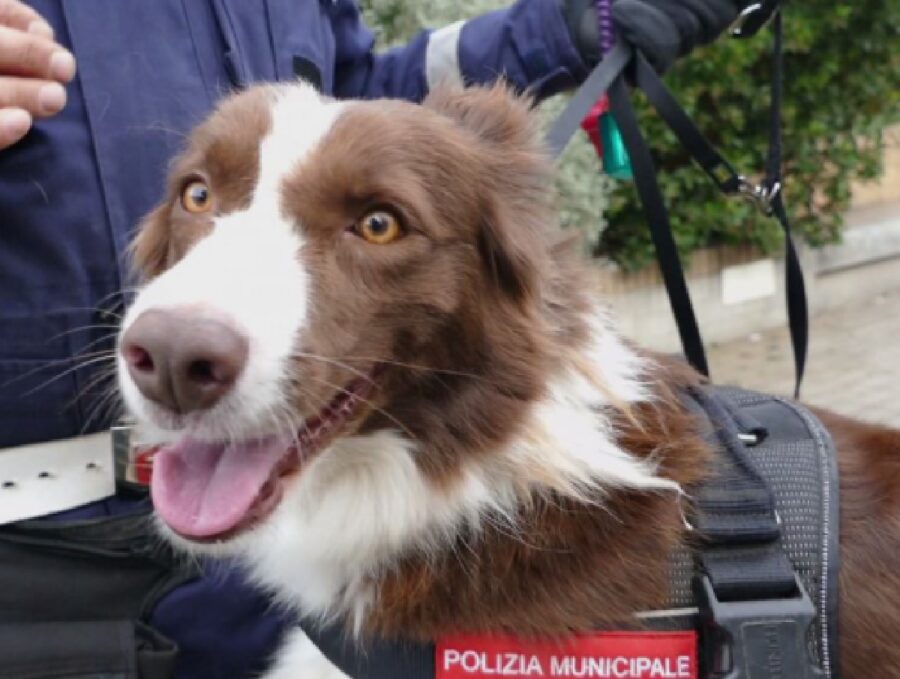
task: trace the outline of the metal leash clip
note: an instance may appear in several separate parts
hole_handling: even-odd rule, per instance
[[[755,205],[761,212],[767,216],[771,216],[773,212],[772,204],[776,196],[780,193],[782,186],[780,182],[776,182],[770,186],[762,183],[757,184],[750,181],[745,176],[738,176],[738,180],[737,193]]]
[[[742,39],[752,37],[767,25],[779,7],[779,0],[764,0],[746,5],[731,26],[729,30],[731,37]]]

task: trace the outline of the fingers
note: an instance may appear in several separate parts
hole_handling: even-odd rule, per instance
[[[0,75],[9,76],[17,76],[52,79],[61,82],[68,82],[75,75],[75,59],[69,52],[50,39],[4,26],[0,26]]]
[[[61,111],[66,102],[66,92],[62,85],[56,82],[10,77],[0,77],[0,109],[8,108],[21,109],[38,119],[51,116]]]
[[[57,114],[66,104],[66,93],[62,85],[75,76],[75,60],[71,53],[53,41],[53,30],[38,13],[18,0],[0,0],[0,149],[4,149],[22,139],[31,127],[35,118],[42,118]]]
[[[27,133],[31,126],[32,122],[32,117],[27,111],[15,108],[9,108],[5,109],[0,109],[0,151],[20,140]]]
[[[612,14],[617,28],[626,41],[638,48],[650,62],[656,71],[662,73],[668,70],[675,62],[681,50],[683,37],[678,22],[661,8],[669,6],[664,3],[651,0],[617,0],[612,6]]]
[[[53,30],[45,20],[34,10],[18,0],[0,0],[0,25],[41,36],[49,39],[53,39]]]

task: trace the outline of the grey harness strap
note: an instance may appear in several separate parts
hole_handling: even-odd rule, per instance
[[[673,557],[671,609],[694,613],[699,602],[701,617],[704,606],[730,608],[738,619],[724,621],[732,638],[738,632],[742,639],[729,639],[730,647],[722,656],[720,640],[708,634],[702,643],[708,652],[707,671],[720,671],[727,677],[819,676],[833,678],[838,677],[837,640],[837,578],[839,566],[838,477],[834,443],[820,422],[802,405],[769,395],[731,388],[708,388],[704,392],[726,409],[744,445],[744,455],[771,491],[780,530],[778,549],[784,552],[799,583],[796,595],[755,598],[751,589],[734,604],[703,601],[710,593],[703,591],[704,554],[711,548],[702,542],[693,553],[681,552]],[[795,640],[810,664],[800,674],[775,672],[762,666],[773,653],[773,645],[764,641],[774,629],[782,639],[803,632],[808,637]],[[751,540],[742,545],[739,540],[729,548],[735,564],[740,569],[755,543]],[[747,666],[739,667],[741,657],[749,654],[758,660],[743,659]],[[805,612],[802,604],[805,596],[812,604]],[[705,487],[693,490],[700,497]],[[705,522],[698,516],[698,528]]]

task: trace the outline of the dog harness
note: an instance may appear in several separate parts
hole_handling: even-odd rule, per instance
[[[342,628],[302,622],[305,632],[328,658],[352,679],[487,679],[540,676],[634,679],[837,679],[838,487],[835,448],[828,432],[810,411],[794,402],[773,396],[734,388],[704,387],[685,394],[686,405],[695,413],[716,453],[712,476],[696,488],[687,489],[693,508],[685,514],[694,547],[681,549],[671,556],[670,597],[666,609],[639,613],[642,632],[604,630],[575,636],[570,641],[546,643],[480,635],[438,640],[434,645],[373,640],[360,649],[347,639]]]

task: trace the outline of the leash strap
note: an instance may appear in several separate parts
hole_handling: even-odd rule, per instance
[[[553,123],[545,138],[545,143],[553,158],[558,158],[580,127],[581,122],[597,101],[607,90],[632,59],[633,48],[625,42],[619,41],[599,63],[578,89]]]
[[[656,173],[650,152],[640,131],[634,111],[630,101],[624,76],[620,74],[609,90],[608,94],[612,113],[619,127],[633,166],[635,184],[648,221],[657,259],[666,288],[686,358],[695,369],[708,377],[709,371],[703,343],[687,286],[682,264],[677,249],[664,200],[656,179]]]
[[[783,199],[781,116],[784,68],[782,11],[777,11],[773,19],[773,73],[770,116],[770,140],[768,153],[765,188],[768,195],[772,196],[772,212],[784,230],[786,253],[786,292],[789,324],[795,365],[795,398],[799,397],[807,357],[809,328],[807,299],[804,279],[799,257],[793,242],[791,227]]]
[[[752,200],[768,215],[772,215],[779,221],[785,236],[785,283],[787,311],[795,368],[795,398],[799,396],[808,350],[808,311],[804,279],[799,257],[791,235],[791,227],[782,196],[782,171],[781,108],[783,85],[783,32],[781,11],[777,11],[773,18],[774,43],[768,154],[766,164],[766,177],[761,186],[754,186],[738,173],[735,169],[708,141],[665,86],[661,79],[642,54],[638,53],[635,58],[635,81],[659,115],[667,124],[685,148],[721,191],[727,195],[742,195]]]

